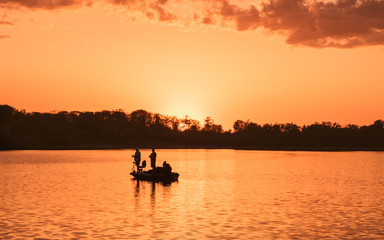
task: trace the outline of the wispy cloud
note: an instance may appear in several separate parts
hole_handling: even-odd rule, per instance
[[[0,4],[16,4],[22,6],[23,6],[34,9],[57,9],[57,8],[73,6],[80,5],[83,1],[73,0],[26,0],[0,0]]]
[[[259,4],[240,5],[240,2],[225,0],[196,0],[192,1],[180,0],[106,0],[108,4],[125,6],[130,11],[141,11],[146,18],[164,22],[182,21],[186,19],[192,19],[196,23],[207,25],[216,25],[227,28],[231,27],[239,31],[250,31],[261,28],[271,32],[276,32],[285,36],[288,44],[321,48],[325,47],[348,48],[373,45],[384,45],[384,0],[338,0],[334,1],[292,0],[267,0]],[[0,0],[0,5],[9,4],[18,5],[30,8],[53,9],[67,7],[88,6],[92,5],[92,1],[86,2],[75,0],[59,0],[47,1],[25,0]],[[186,12],[174,10],[178,7],[185,10],[191,5],[192,17],[185,16]]]
[[[8,35],[0,35],[0,39],[7,39],[12,38]]]
[[[169,0],[147,0],[143,1],[137,0],[108,0],[109,3],[117,5],[121,5],[125,6],[129,9],[131,10],[143,12],[146,17],[153,20],[153,19],[157,19],[158,21],[165,22],[171,22],[174,20],[178,19],[180,17],[173,13],[167,10],[167,6],[166,5]],[[179,4],[185,4],[183,3],[179,2],[181,3]]]
[[[9,25],[13,26],[14,24],[12,22],[8,21],[0,21],[0,25]]]

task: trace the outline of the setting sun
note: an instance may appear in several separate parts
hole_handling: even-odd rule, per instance
[[[173,103],[173,101],[168,104],[167,105],[163,111],[159,111],[166,114],[175,116],[181,119],[186,117],[187,116],[194,119],[201,121],[206,117],[204,106],[204,104],[199,102],[198,103],[198,98],[192,98],[186,99],[189,97],[182,98],[184,97],[179,97],[181,98],[175,98]],[[200,105],[200,107],[197,106]]]

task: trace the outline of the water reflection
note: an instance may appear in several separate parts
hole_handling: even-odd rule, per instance
[[[180,181],[169,184],[133,180],[129,174],[131,163],[128,151],[86,151],[0,152],[0,239],[147,239],[361,239],[384,239],[384,157],[383,153],[356,152],[358,153],[271,152],[217,150],[159,150],[159,156],[172,163],[172,167],[180,173]]]
[[[150,195],[153,201],[156,195],[156,189],[159,188],[163,189],[164,191],[165,192],[170,192],[164,189],[170,189],[172,185],[173,184],[177,184],[177,182],[155,182],[147,181],[132,179],[132,182],[135,187],[133,188],[135,191],[135,196],[136,198],[141,197],[141,191],[143,195],[146,195],[146,189],[150,187],[151,188],[151,192]]]
[[[150,207],[154,209],[156,205],[156,196],[158,193],[162,193],[162,198],[168,198],[171,193],[171,188],[173,183],[173,186],[179,182],[153,182],[133,179],[131,180],[133,187],[134,191],[135,201],[136,207],[144,203],[140,200],[146,200],[148,195],[149,196],[150,202]]]

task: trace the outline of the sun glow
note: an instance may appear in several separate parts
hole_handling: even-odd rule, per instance
[[[179,125],[179,129],[180,131],[184,131],[189,128],[188,127],[186,124],[182,123],[180,123]]]
[[[197,106],[198,105],[191,102],[185,101],[176,101],[168,106],[166,110],[164,112],[169,115],[175,116],[180,119],[191,118],[197,120],[201,122],[204,117],[203,110]]]

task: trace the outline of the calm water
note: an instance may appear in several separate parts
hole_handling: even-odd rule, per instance
[[[366,152],[282,152],[215,150],[158,150],[158,166],[165,160],[171,163],[173,170],[180,173],[179,181],[166,186],[159,183],[133,181],[129,173],[132,167],[132,150],[103,150],[99,151],[18,151],[0,152],[0,239],[140,239],[348,239],[384,239],[384,153]],[[143,150],[142,155],[148,160],[149,150]]]

